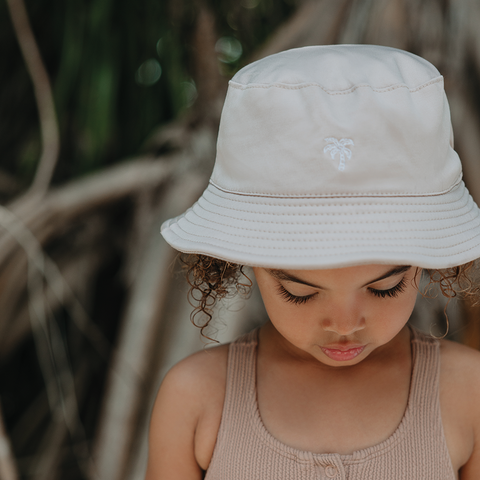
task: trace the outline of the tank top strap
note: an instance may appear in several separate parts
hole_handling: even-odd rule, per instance
[[[215,454],[221,454],[221,452],[217,452],[217,448],[227,444],[227,439],[231,434],[232,430],[241,431],[244,427],[243,423],[246,418],[252,418],[252,414],[256,409],[256,347],[258,343],[258,327],[250,332],[243,335],[230,344],[228,354],[227,373],[225,395],[222,417],[217,438],[217,445],[215,449]]]
[[[415,409],[422,417],[428,413],[424,409],[427,404],[430,414],[435,414],[431,410],[434,406],[439,408],[439,391],[440,369],[440,358],[439,343],[438,339],[427,335],[414,327],[411,327],[411,340],[413,360],[413,368],[411,381],[409,401],[417,407],[421,407],[420,410]]]
[[[437,448],[443,449],[444,457],[450,459],[445,439],[440,407],[440,345],[439,340],[411,327],[412,334],[413,368],[408,410],[413,417],[412,426],[415,426],[416,433],[415,438],[423,438],[428,437],[437,439]]]

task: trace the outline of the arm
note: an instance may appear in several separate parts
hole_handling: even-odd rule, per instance
[[[170,371],[165,378],[158,393],[151,419],[149,437],[149,454],[146,480],[159,480],[163,479],[180,480],[199,480],[203,479],[203,473],[196,460],[194,449],[194,436],[200,413],[192,395],[188,372],[179,364]]]
[[[467,463],[461,468],[460,473],[459,480],[475,480],[480,478],[480,448],[478,445],[479,442],[477,438],[477,444],[475,449],[472,455]]]
[[[208,466],[214,447],[221,418],[225,387],[228,346],[221,346],[199,352],[189,357],[173,367],[166,376],[159,390],[152,414],[149,437],[149,455],[146,480],[201,480]]]
[[[468,378],[470,379],[468,391],[465,391],[466,398],[468,398],[466,410],[466,414],[469,416],[472,423],[473,432],[472,436],[473,440],[473,446],[471,454],[468,460],[459,471],[459,480],[475,480],[480,479],[480,356],[479,352],[475,352],[471,359]]]
[[[459,473],[459,480],[475,480],[480,479],[480,352],[453,342],[441,341],[441,404],[443,425],[452,462],[454,467]]]

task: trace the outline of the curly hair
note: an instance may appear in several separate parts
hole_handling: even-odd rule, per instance
[[[244,271],[245,266],[229,262],[201,254],[182,254],[180,258],[186,273],[187,281],[190,287],[189,294],[189,299],[194,309],[191,315],[191,322],[200,329],[202,336],[212,320],[213,309],[218,301],[235,293],[248,294],[252,285],[252,281]],[[458,296],[467,297],[475,302],[480,300],[480,285],[475,284],[477,265],[476,260],[462,265],[443,269],[423,269],[429,276],[429,280],[422,295],[426,295],[431,286],[437,284],[442,294],[449,300]],[[199,316],[207,318],[202,324],[197,320]]]
[[[186,278],[190,288],[188,294],[190,303],[194,308],[190,317],[193,324],[199,328],[202,336],[211,339],[203,333],[211,322],[214,308],[218,301],[231,295],[237,293],[247,296],[253,283],[249,277],[244,273],[244,266],[229,262],[205,255],[195,254],[182,254],[180,258],[183,268],[186,272]],[[202,323],[196,320],[203,315],[207,319]]]

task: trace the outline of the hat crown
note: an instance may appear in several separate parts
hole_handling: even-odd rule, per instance
[[[293,49],[269,56],[244,67],[231,79],[231,83],[246,87],[253,86],[294,85],[316,84],[331,92],[341,92],[363,84],[379,89],[389,88],[395,85],[404,85],[409,88],[413,89],[441,76],[438,70],[430,63],[424,59],[408,52],[392,48],[369,45],[334,45],[332,46],[313,46]],[[368,68],[362,68],[363,64]]]
[[[448,191],[461,179],[461,164],[454,150],[449,108],[443,88],[443,79],[436,68],[425,60],[410,53],[386,47],[363,45],[309,46],[279,53],[253,63],[239,71],[230,82],[220,125],[216,160],[211,182],[221,189],[233,193],[285,197],[433,195]]]

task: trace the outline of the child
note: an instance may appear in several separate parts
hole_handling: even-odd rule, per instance
[[[461,180],[461,162],[454,151],[449,110],[440,74],[430,63],[410,53],[386,47],[366,45],[310,46],[273,55],[245,67],[230,82],[220,125],[216,163],[209,186],[196,204],[186,213],[163,224],[164,239],[181,252],[193,254],[186,258],[193,292],[200,293],[198,311],[209,313],[211,305],[232,287],[245,285],[242,266],[252,266],[270,321],[235,342],[199,352],[176,365],[162,383],[152,415],[147,480],[223,480],[340,479],[476,480],[480,479],[480,353],[457,344],[427,336],[406,325],[415,303],[420,272],[425,269],[450,297],[463,285],[472,294],[471,267],[480,254],[480,214]]]

